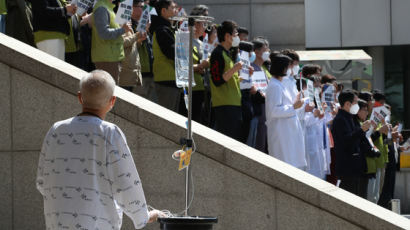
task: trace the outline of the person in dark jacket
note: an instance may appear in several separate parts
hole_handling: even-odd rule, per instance
[[[359,196],[360,175],[361,177],[367,169],[362,167],[366,163],[364,158],[361,153],[360,147],[361,139],[365,136],[365,132],[370,128],[371,122],[366,120],[361,126],[355,125],[353,116],[359,112],[358,98],[352,91],[348,90],[341,93],[338,98],[341,108],[333,121],[332,132],[334,140],[335,156],[336,154],[335,171],[336,175],[341,180],[340,187]]]
[[[4,0],[6,4],[7,12],[5,16],[5,34],[32,46],[35,46],[34,42],[32,20],[33,17],[31,3],[25,0]]]
[[[363,198],[367,200],[367,193],[369,178],[374,177],[374,174],[367,174],[368,169],[367,164],[366,158],[376,158],[380,156],[380,152],[371,144],[369,140],[366,136],[362,136],[360,140],[360,158],[361,168],[363,169],[362,173],[358,177],[359,181],[358,182],[358,195]],[[358,113],[354,117],[354,123],[356,127],[360,127],[362,123],[366,121],[369,113],[368,108],[369,107],[367,102],[363,100],[359,99],[358,104],[360,108]]]
[[[150,27],[150,31],[153,35],[153,42],[152,47],[154,59],[153,64],[153,70],[155,86],[159,104],[175,112],[178,112],[180,99],[180,90],[176,87],[175,76],[175,35],[174,30],[171,26],[171,18],[177,14],[176,4],[171,0],[160,0],[154,4],[158,16],[152,16],[152,23]]]
[[[68,20],[68,16],[75,14],[77,5],[67,4],[65,0],[31,0],[33,13],[33,21],[34,41],[37,47],[38,48],[43,51],[62,60],[65,60],[65,45],[64,41],[70,33],[70,26]]]

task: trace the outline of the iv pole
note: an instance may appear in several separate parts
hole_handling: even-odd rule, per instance
[[[174,17],[170,20],[177,21],[188,21],[189,35],[189,67],[188,72],[189,70],[188,79],[188,115],[187,130],[186,149],[192,148],[192,108],[192,91],[193,69],[193,38],[194,28],[195,22],[204,22],[208,23],[213,21],[215,18],[204,16],[183,16],[179,17]],[[184,216],[186,217],[188,216],[189,200],[189,184],[190,180],[189,175],[189,166],[186,167],[185,182],[185,209]]]

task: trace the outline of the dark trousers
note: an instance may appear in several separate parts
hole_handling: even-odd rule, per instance
[[[394,193],[396,174],[396,162],[394,154],[394,152],[389,151],[388,158],[389,156],[389,161],[386,166],[385,170],[385,174],[384,181],[381,194],[379,199],[378,204],[379,205],[388,209],[390,209],[390,202],[392,198],[393,200]]]
[[[199,123],[204,124],[204,120],[202,116],[203,115],[204,99],[204,91],[199,90],[201,91],[192,91],[192,120],[193,120]],[[184,98],[184,94],[182,92],[180,98],[179,112],[178,113],[184,116],[187,116],[187,111]]]
[[[332,148],[330,149],[331,157],[330,170],[330,174],[326,176],[326,181],[335,185],[337,185],[337,181],[338,179],[336,175],[335,174],[335,164],[336,158],[334,148]]]
[[[215,130],[220,132],[226,135],[239,141],[241,141],[242,135],[242,111],[240,106],[219,106],[217,107],[213,107],[213,108],[215,115]]]
[[[364,176],[340,176],[341,183],[340,184],[340,188],[341,188],[352,193],[365,199],[367,199],[367,197],[368,177]]]
[[[246,144],[249,135],[250,125],[251,121],[253,117],[253,108],[252,104],[250,90],[248,89],[244,89],[246,90],[241,90],[242,98],[241,96],[242,114],[242,137],[241,141]]]

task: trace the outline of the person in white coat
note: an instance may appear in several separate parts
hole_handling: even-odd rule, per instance
[[[281,82],[286,73],[291,65],[292,59],[284,55],[275,55],[271,54],[271,64],[270,73],[272,74],[272,78],[269,83],[266,93],[266,121],[268,137],[268,151],[270,155],[300,169],[305,170],[307,165],[305,154],[305,148],[303,130],[300,121],[297,116],[297,109],[301,108],[304,104],[299,93],[296,98],[296,102],[292,102],[291,95]]]

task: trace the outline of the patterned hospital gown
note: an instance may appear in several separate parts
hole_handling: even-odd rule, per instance
[[[133,221],[135,228],[139,229],[145,226],[148,220],[148,210],[140,179],[124,135],[120,129],[115,125],[92,116],[77,116],[54,124],[46,135],[40,155],[36,184],[44,199],[44,210],[46,225],[46,229],[107,230],[105,229],[116,230],[121,228],[122,220],[122,213],[125,212]]]

